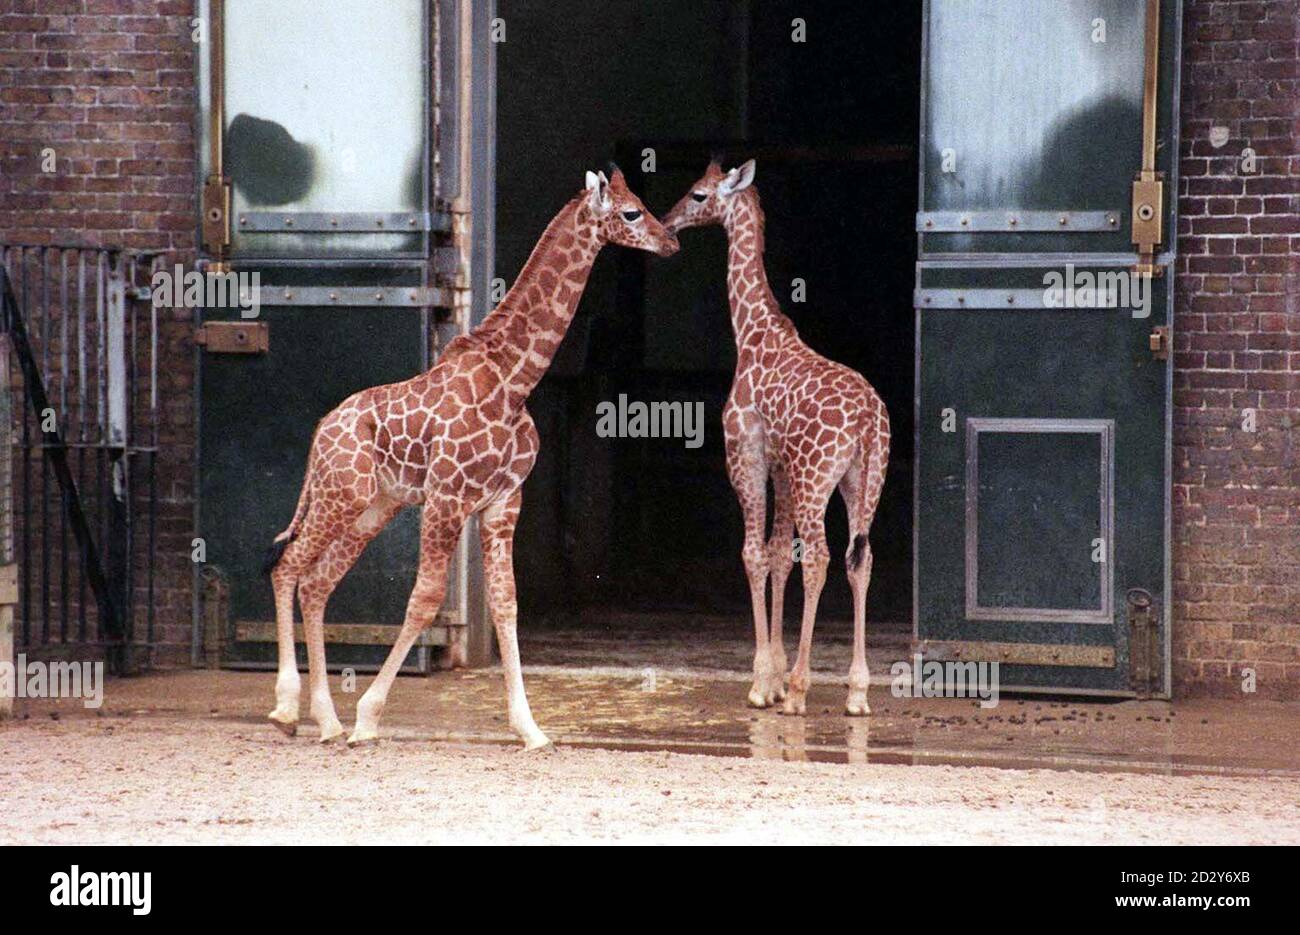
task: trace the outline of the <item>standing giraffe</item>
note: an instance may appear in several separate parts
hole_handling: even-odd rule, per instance
[[[504,669],[510,723],[530,750],[550,745],[531,715],[522,680],[516,633],[517,604],[512,558],[513,535],[521,504],[521,486],[534,464],[540,441],[524,403],[549,366],[572,319],[597,253],[609,242],[666,255],[676,252],[678,243],[644,207],[615,168],[610,176],[587,172],[586,185],[550,222],[510,291],[478,328],[452,341],[432,369],[404,382],[364,389],[345,400],[319,423],[313,439],[304,483],[293,519],[273,544],[266,560],[275,595],[279,662],[273,723],[292,736],[298,722],[300,685],[294,650],[293,614],[295,590],[302,610],[309,665],[311,712],[325,743],[343,734],[328,687],[322,618],[328,597],[368,543],[404,507],[422,504],[419,570],[401,629],[380,672],[359,701],[350,745],[374,740],[390,686],[419,633],[431,624],[445,594],[449,561],[468,516],[478,513],[488,600]]]
[[[667,231],[714,224],[724,226],[728,237],[728,291],[737,351],[736,371],[723,418],[728,473],[744,517],[745,537],[742,555],[750,587],[756,642],[754,681],[747,699],[758,708],[784,698],[784,714],[804,715],[815,616],[829,561],[823,521],[829,498],[837,486],[848,512],[850,543],[846,563],[854,601],[854,642],[846,710],[851,715],[869,714],[865,635],[866,597],[873,559],[868,534],[884,481],[890,438],[888,414],[878,395],[861,375],[814,352],[801,341],[792,322],[782,313],[769,286],[764,266],[764,218],[754,181],[754,160],[724,173],[715,159],[702,177],[663,219]],[[802,541],[804,605],[798,655],[785,692],[786,659],[782,631],[784,589],[794,561],[792,537],[796,525]],[[771,475],[775,493],[772,536],[765,546],[767,476]],[[770,571],[772,592],[770,635],[766,610],[766,584]]]

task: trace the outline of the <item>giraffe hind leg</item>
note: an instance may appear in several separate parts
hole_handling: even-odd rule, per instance
[[[848,678],[849,688],[845,709],[850,717],[870,714],[868,699],[869,675],[865,651],[866,603],[873,561],[868,535],[881,491],[884,469],[883,454],[876,446],[872,451],[855,464],[841,481],[840,492],[845,502],[849,521],[850,545],[845,557],[846,569],[853,597],[854,615],[853,655]]]
[[[366,507],[356,512],[343,533],[328,544],[301,579],[298,591],[303,617],[304,637],[307,649],[309,674],[310,712],[320,729],[319,742],[327,743],[343,735],[345,730],[337,715],[329,688],[324,633],[324,614],[329,597],[369,544],[403,507],[400,503],[380,496]]]

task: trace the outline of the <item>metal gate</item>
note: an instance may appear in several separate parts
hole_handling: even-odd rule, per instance
[[[6,435],[3,565],[9,567],[17,605],[12,633],[18,650],[32,656],[106,659],[119,674],[148,664],[155,639],[155,572],[157,548],[158,360],[158,316],[135,283],[148,274],[153,257],[121,250],[70,246],[1,245],[6,293],[4,388],[12,433]]]
[[[491,45],[485,40],[493,3],[339,0],[323,6],[260,0],[204,0],[198,9],[206,30],[199,71],[202,202],[200,267],[209,275],[257,276],[258,309],[208,306],[197,311],[199,392],[199,530],[208,558],[195,589],[205,595],[206,611],[195,619],[194,657],[241,667],[275,667],[276,637],[270,586],[260,572],[260,555],[293,514],[315,425],[353,391],[410,377],[428,367],[441,346],[485,315],[491,244]],[[403,615],[418,563],[418,517],[408,510],[374,540],[331,597],[325,627],[331,665],[367,669],[382,663]],[[483,659],[487,647],[474,550],[461,541],[443,609],[413,650],[407,665],[426,671],[435,660],[459,664]]]
[[[1177,0],[931,0],[926,4],[916,307],[915,637],[918,649],[934,660],[999,661],[1002,688],[1126,695],[1166,695],[1169,687],[1169,524],[1171,266],[1176,235],[1177,89],[1180,10]]]

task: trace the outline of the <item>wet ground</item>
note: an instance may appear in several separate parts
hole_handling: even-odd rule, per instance
[[[678,752],[781,760],[850,763],[986,765],[994,767],[1300,777],[1300,706],[1263,700],[1115,701],[1055,700],[1036,696],[1002,697],[996,707],[985,708],[976,700],[894,697],[886,674],[872,683],[869,718],[844,716],[845,682],[843,672],[816,672],[803,719],[746,706],[748,676],[743,671],[689,668],[684,665],[647,665],[653,648],[618,654],[604,650],[605,664],[597,665],[601,639],[556,633],[533,641],[524,654],[540,662],[525,667],[529,696],[537,722],[557,744],[570,747]],[[77,702],[18,701],[20,718],[140,718],[201,719],[241,728],[259,726],[272,704],[274,673],[181,671],[108,682],[103,708],[88,712]],[[439,672],[428,678],[402,677],[395,684],[381,728],[384,736],[398,742],[445,741],[513,746],[516,741],[506,722],[500,670]],[[354,705],[370,679],[363,674],[347,685],[338,675],[331,679],[340,716],[350,726]],[[873,671],[888,673],[889,646],[873,648]],[[588,667],[560,666],[547,661],[562,653],[588,661]],[[304,719],[299,736],[312,737],[316,727]],[[822,653],[829,665],[838,668],[837,651]]]
[[[794,719],[745,707],[744,675],[621,667],[563,670],[544,664],[526,676],[537,720],[560,745],[554,754],[523,753],[505,725],[500,672],[468,671],[397,680],[376,746],[357,749],[314,743],[310,724],[290,739],[267,724],[274,674],[184,671],[110,682],[102,709],[90,712],[73,702],[21,702],[21,719],[0,725],[0,843],[399,843],[501,842],[970,843],[1300,843],[1300,710],[1272,702],[1078,703],[1006,698],[990,711],[966,701],[894,699],[885,683],[873,688],[870,719],[845,718],[840,677],[820,676],[811,690],[808,718]],[[340,713],[350,723],[358,692],[346,693],[333,678]]]

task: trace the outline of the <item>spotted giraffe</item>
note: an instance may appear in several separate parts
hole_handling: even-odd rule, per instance
[[[890,443],[889,417],[881,399],[861,375],[814,352],[801,341],[793,323],[781,311],[768,283],[764,266],[764,217],[754,183],[754,160],[724,173],[717,160],[663,219],[671,233],[691,226],[722,225],[729,240],[727,283],[738,358],[732,387],[723,415],[727,468],[744,517],[745,537],[742,556],[749,583],[756,640],[754,680],[747,700],[758,708],[784,699],[784,714],[805,714],[815,616],[829,561],[823,521],[830,496],[837,487],[848,511],[850,542],[846,563],[854,604],[854,641],[846,711],[851,715],[869,714],[865,635],[866,597],[873,559],[868,534],[884,482]],[[786,692],[786,657],[782,632],[783,592],[795,559],[792,536],[797,526],[804,586],[804,604],[799,649]],[[765,545],[767,480],[770,474],[775,492],[772,535]],[[770,572],[773,597],[769,630],[765,593]]]
[[[517,604],[512,558],[513,535],[521,504],[521,487],[534,464],[540,440],[524,403],[549,366],[575,312],[597,254],[606,242],[671,256],[678,244],[627,187],[621,171],[586,174],[586,187],[551,220],[513,286],[493,312],[473,331],[452,341],[433,368],[407,381],[365,389],[348,398],[318,424],[312,443],[304,482],[294,518],[273,544],[266,560],[275,596],[279,657],[275,707],[268,717],[286,733],[294,734],[299,716],[300,681],[294,653],[293,615],[295,591],[301,607],[308,653],[311,713],[325,742],[343,735],[326,677],[323,616],[328,597],[371,540],[403,507],[422,506],[418,576],[392,650],[372,684],[360,699],[350,745],[374,740],[390,686],[419,633],[430,625],[445,595],[449,561],[468,516],[478,513],[488,601],[504,669],[509,721],[530,750],[550,746],[530,712],[522,680],[516,634]]]

